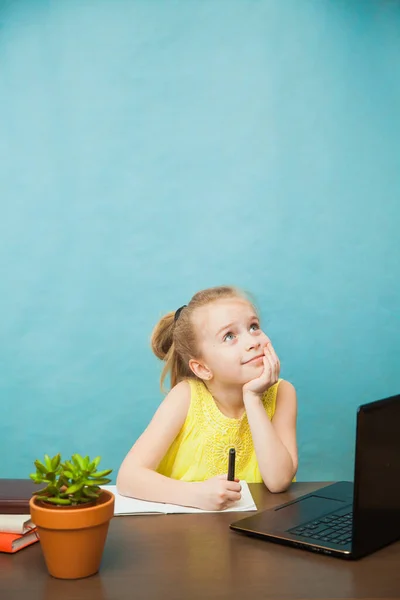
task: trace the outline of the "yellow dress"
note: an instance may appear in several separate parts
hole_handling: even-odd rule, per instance
[[[188,379],[191,390],[191,401],[187,416],[182,428],[159,465],[157,472],[169,477],[185,481],[203,481],[210,478],[227,473],[228,465],[228,453],[230,448],[234,447],[236,451],[236,462],[235,477],[250,483],[261,483],[262,479],[259,469],[246,412],[240,419],[227,417],[219,410],[211,394],[200,380]],[[263,403],[268,416],[271,420],[275,412],[278,383],[267,390],[263,397]]]

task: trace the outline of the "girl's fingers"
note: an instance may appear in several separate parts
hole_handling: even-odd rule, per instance
[[[241,496],[240,492],[232,491],[228,491],[226,495],[227,495],[227,497],[228,503],[232,503],[237,501],[240,500]]]
[[[227,484],[226,491],[229,492],[240,493],[240,492],[242,488],[241,484],[237,481],[228,481],[228,486]]]
[[[270,364],[267,356],[264,356],[263,360],[264,368],[263,372],[260,378],[261,382],[262,380],[262,385],[268,385],[271,379],[271,366]]]
[[[275,358],[273,350],[271,345],[269,346],[271,346],[268,350],[268,354],[267,354],[269,362],[270,362],[272,371],[273,373],[275,366]]]
[[[270,361],[268,357],[269,356],[264,356],[263,360],[264,364],[264,371],[262,377],[266,383],[270,382],[272,375],[272,370]]]
[[[271,342],[269,342],[268,347],[269,353],[273,362],[273,372],[275,380],[275,382],[277,382],[279,378],[280,368],[280,363],[277,355],[273,347]]]

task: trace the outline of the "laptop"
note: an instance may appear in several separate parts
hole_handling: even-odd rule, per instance
[[[343,481],[323,487],[273,509],[268,509],[233,523],[229,526],[235,531],[270,541],[347,559],[357,559],[369,554],[399,539],[400,535],[400,394],[391,397],[359,406],[357,413],[354,483]]]

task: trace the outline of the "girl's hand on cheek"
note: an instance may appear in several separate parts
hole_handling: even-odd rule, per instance
[[[252,394],[258,396],[262,396],[266,390],[267,390],[278,381],[280,370],[280,363],[270,341],[265,348],[263,360],[264,368],[260,376],[246,383],[243,387],[243,394],[245,395]]]

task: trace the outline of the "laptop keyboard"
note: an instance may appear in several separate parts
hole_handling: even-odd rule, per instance
[[[348,544],[352,539],[352,511],[344,514],[338,514],[334,513],[294,528],[287,530],[291,533],[303,537],[310,538],[317,541],[330,542],[340,545]]]

